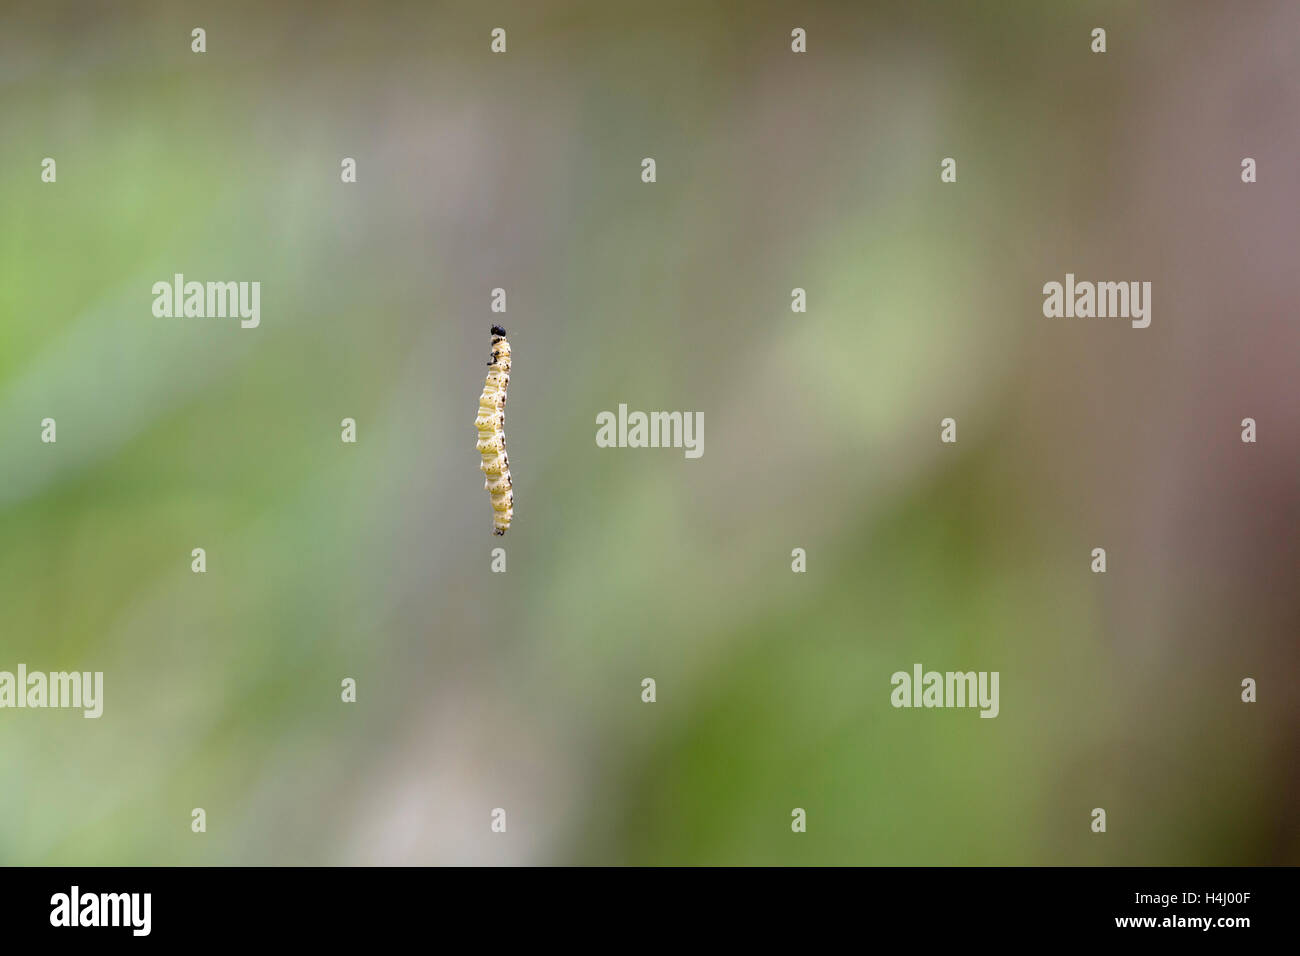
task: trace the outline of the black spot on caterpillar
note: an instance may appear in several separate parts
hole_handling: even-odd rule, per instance
[[[493,511],[495,535],[504,535],[510,525],[513,514],[512,479],[505,447],[504,426],[504,415],[511,362],[510,347],[503,327],[492,325],[491,360],[487,363],[489,367],[475,424],[478,434],[477,448],[481,456],[480,469],[485,475],[485,489],[489,492]]]

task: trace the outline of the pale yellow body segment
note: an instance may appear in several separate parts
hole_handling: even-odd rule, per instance
[[[503,330],[493,326],[492,359],[481,396],[475,425],[478,435],[477,449],[481,455],[480,469],[485,475],[485,489],[490,493],[494,522],[494,534],[503,535],[509,527],[513,514],[513,498],[512,483],[504,435],[504,415],[511,364],[510,347]]]

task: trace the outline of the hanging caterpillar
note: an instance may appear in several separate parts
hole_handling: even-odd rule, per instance
[[[513,499],[512,482],[504,436],[505,409],[511,364],[510,349],[504,328],[492,325],[491,358],[475,424],[478,434],[477,448],[481,455],[480,469],[485,475],[485,489],[490,493],[494,522],[493,534],[504,535],[513,517]]]

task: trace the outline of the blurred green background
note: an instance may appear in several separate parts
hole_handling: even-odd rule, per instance
[[[1300,11],[1293,3],[952,3],[5,4],[0,38],[0,669],[104,670],[104,717],[65,711],[0,710],[0,864],[1298,864],[1300,441],[1295,279]],[[517,514],[505,541],[494,538],[471,428],[494,320],[508,328],[515,355],[507,423]],[[261,328],[243,331],[233,319],[155,319],[150,286],[179,272],[194,280],[261,281]],[[1001,711],[892,709],[889,675],[918,661],[928,669],[1000,671]],[[619,406],[704,412],[704,454],[596,447],[595,414]],[[1153,282],[1151,328],[1113,319],[1044,319],[1041,286],[1064,277]],[[957,418],[959,443],[939,443],[939,420]],[[1108,574],[1089,573],[1092,548],[1108,549]],[[1089,52],[1092,27],[1108,29],[1108,53]],[[1239,181],[1243,156],[1259,161],[1259,183]],[[939,162],[957,158],[958,183],[940,184]],[[489,31],[507,29],[508,53],[490,54]],[[1089,832],[1092,807],[1108,810],[1108,833]],[[39,442],[44,417],[58,419],[58,444]],[[1259,421],[1258,444],[1238,440],[1245,416]],[[341,158],[357,159],[358,183],[340,183]],[[493,287],[509,293],[504,317],[488,311]],[[358,420],[358,444],[339,441],[344,416]],[[488,573],[496,545],[508,551],[508,573]],[[340,703],[342,678],[358,680],[358,703]],[[807,289],[808,313],[790,312],[791,288]],[[790,53],[792,28],[807,30],[808,54]],[[1259,703],[1239,701],[1246,676],[1259,681]],[[57,184],[39,181],[43,157],[57,159]],[[190,572],[192,548],[207,549],[208,573]],[[507,834],[488,829],[494,807],[508,810]],[[793,807],[807,809],[808,833],[790,832]],[[658,702],[641,703],[641,678],[656,678]],[[207,833],[190,832],[191,808],[207,810]],[[657,159],[657,183],[639,181],[645,156]],[[807,573],[790,572],[794,547],[807,549]]]

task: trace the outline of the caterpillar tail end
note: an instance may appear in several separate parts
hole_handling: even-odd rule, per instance
[[[513,516],[513,494],[508,494],[503,500],[493,499],[493,534],[497,536],[503,536],[510,527]]]

